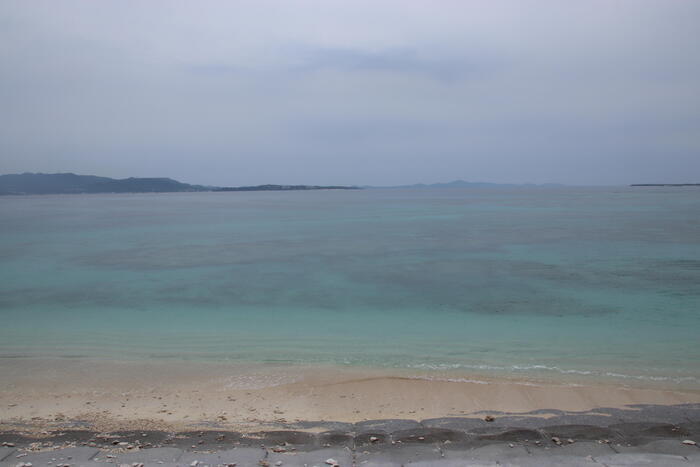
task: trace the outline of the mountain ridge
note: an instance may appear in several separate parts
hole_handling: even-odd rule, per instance
[[[217,192],[240,191],[287,191],[333,189],[358,189],[358,187],[341,186],[301,185],[275,185],[271,184],[254,186],[228,187],[220,187],[186,184],[166,177],[147,177],[143,178],[131,177],[123,179],[117,179],[92,175],[80,175],[72,173],[58,173],[50,174],[25,172],[21,174],[10,174],[0,175],[0,195],[69,194],[126,193],[160,193],[183,192],[201,192],[208,191]]]
[[[407,185],[379,186],[305,185],[285,185],[271,184],[230,187],[197,185],[185,183],[166,177],[132,177],[121,179],[91,175],[81,175],[69,172],[48,174],[27,172],[19,174],[10,174],[0,175],[0,195],[59,194],[135,193],[203,192],[278,191],[291,191],[331,189],[336,190],[363,189],[419,189],[438,188],[541,187],[560,187],[565,185],[551,183],[541,184],[505,184],[485,182],[472,182],[461,180],[429,184],[420,183]]]

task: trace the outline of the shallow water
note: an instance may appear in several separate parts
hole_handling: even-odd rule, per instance
[[[414,370],[422,374],[481,374],[576,381],[604,380],[630,384],[661,383],[679,387],[700,388],[700,190],[692,188],[574,188],[389,190],[0,197],[0,357],[43,356],[209,360],[270,363],[350,365]]]

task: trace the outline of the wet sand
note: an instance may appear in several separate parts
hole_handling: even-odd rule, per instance
[[[464,377],[453,381],[427,379],[430,375],[408,374],[398,371],[285,366],[248,366],[236,364],[171,361],[147,362],[120,362],[111,360],[8,358],[0,360],[0,429],[38,430],[65,427],[83,427],[97,430],[144,429],[183,431],[195,427],[251,431],[281,427],[302,421],[320,420],[352,423],[372,419],[424,419],[455,416],[483,416],[484,411],[522,413],[544,408],[571,411],[586,411],[599,407],[622,407],[634,404],[669,405],[700,402],[700,391],[614,386],[599,384],[578,384]]]

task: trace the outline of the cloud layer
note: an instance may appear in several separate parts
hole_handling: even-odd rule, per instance
[[[168,176],[192,183],[230,185],[264,183],[395,184],[463,179],[499,182],[558,182],[580,184],[700,181],[700,3],[693,0],[620,0],[338,1],[50,1],[6,0],[0,6],[0,173],[72,171],[110,176]]]

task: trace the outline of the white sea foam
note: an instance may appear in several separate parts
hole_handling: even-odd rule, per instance
[[[622,374],[624,373],[561,368],[556,366],[551,366],[538,364],[528,365],[518,365],[504,366],[480,364],[462,364],[458,363],[430,364],[421,363],[417,364],[409,365],[410,368],[426,370],[444,371],[449,370],[475,370],[499,372],[551,372],[560,374],[615,378],[624,379],[631,379],[643,381],[668,382],[673,382],[677,384],[691,382],[696,383],[700,382],[700,378],[688,376],[671,377],[673,376]]]
[[[685,382],[700,382],[699,378],[687,376],[681,377],[656,376],[640,375],[631,375],[623,374],[612,372],[607,372],[603,374],[606,376],[625,379],[647,380],[650,381],[670,381],[679,384]]]
[[[259,389],[278,386],[299,381],[300,377],[289,374],[269,374],[254,373],[250,374],[244,374],[226,377],[224,380],[224,386],[228,389]]]
[[[432,381],[451,382],[466,383],[480,384],[487,385],[492,383],[487,381],[467,378],[454,378],[434,376],[410,376],[409,379],[421,380]]]

